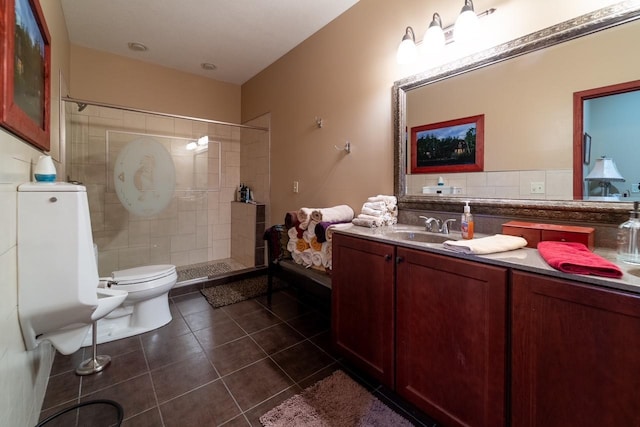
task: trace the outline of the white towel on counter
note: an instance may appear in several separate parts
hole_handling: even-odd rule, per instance
[[[365,208],[374,210],[383,211],[383,212],[387,210],[387,205],[384,201],[381,201],[377,202],[365,202],[362,207],[363,211]]]
[[[395,196],[389,195],[376,195],[378,196],[373,196],[368,198],[367,201],[370,202],[378,202],[382,201],[383,202],[388,206],[393,206],[397,205],[397,199]]]
[[[354,216],[354,211],[350,206],[346,205],[339,205],[332,207],[328,208],[316,209],[311,213],[311,217],[314,221],[321,222],[338,222],[351,221]]]
[[[384,224],[384,220],[382,217],[378,217],[361,214],[360,213],[357,217],[352,220],[352,222],[354,225],[366,227],[371,228],[379,227]]]
[[[522,248],[527,245],[527,241],[523,237],[509,235],[497,234],[495,235],[476,239],[455,241],[449,239],[443,243],[444,247],[450,250],[467,254],[473,254],[480,255],[514,250]]]
[[[361,209],[361,213],[367,215],[379,217],[383,216],[387,211],[386,209],[384,210],[378,210],[362,206],[364,207]]]

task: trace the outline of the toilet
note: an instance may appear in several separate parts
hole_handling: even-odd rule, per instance
[[[121,306],[112,311],[97,322],[97,343],[100,344],[140,334],[156,329],[169,323],[172,319],[168,302],[168,293],[177,282],[177,273],[174,265],[151,265],[115,271],[108,277],[100,279],[100,288],[127,292],[127,296]],[[91,346],[91,340],[89,336],[84,341],[83,346]]]
[[[125,300],[127,292],[120,289],[101,289],[95,258],[92,253],[93,242],[86,190],[84,186],[59,182],[24,183],[18,187],[17,208],[17,235],[18,315],[26,350],[33,350],[44,341],[48,341],[62,354],[70,354],[78,350],[90,330],[92,323],[107,315]]]

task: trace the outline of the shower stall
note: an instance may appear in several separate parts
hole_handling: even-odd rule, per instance
[[[167,114],[64,98],[61,110],[61,127],[65,141],[66,180],[80,182],[87,187],[94,241],[98,248],[98,267],[101,276],[109,275],[112,271],[152,264],[173,264],[191,282],[211,276],[197,271],[226,273],[260,265],[260,260],[234,257],[236,250],[244,244],[253,244],[252,253],[258,253],[262,242],[254,234],[252,243],[234,241],[247,235],[246,228],[255,225],[239,223],[232,216],[240,182],[251,187],[260,215],[251,221],[268,221],[269,182],[269,116],[265,115],[243,125]]]

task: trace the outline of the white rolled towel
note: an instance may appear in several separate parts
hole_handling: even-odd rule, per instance
[[[292,253],[297,250],[296,249],[297,243],[297,239],[290,239],[287,244],[287,250]]]
[[[299,209],[297,214],[300,222],[299,228],[305,230],[308,226],[311,219],[311,215],[314,210],[317,210],[317,208],[309,208],[303,207]]]
[[[378,210],[366,207],[361,208],[361,213],[367,215],[380,217],[384,215],[387,211],[386,209],[382,210]]]
[[[378,227],[382,225],[382,221],[379,221],[375,219],[365,218],[358,216],[351,221],[355,225],[364,227],[373,228]]]
[[[289,241],[298,239],[297,231],[296,227],[292,227],[287,230],[287,233],[290,240]]]
[[[365,202],[363,205],[362,209],[366,208],[376,210],[382,211],[386,211],[387,209],[387,204],[383,201],[379,201],[377,202]]]
[[[380,202],[380,201],[384,202],[387,206],[392,206],[397,205],[397,199],[395,196],[389,195],[376,195],[378,196],[373,196],[368,198],[367,201],[370,202]]]
[[[448,240],[443,243],[444,247],[451,250],[468,254],[474,254],[478,255],[509,251],[519,249],[526,246],[527,242],[524,238],[517,236],[498,234],[496,235],[475,239],[455,241],[451,240]]]
[[[302,262],[301,254],[299,251],[295,250],[293,251],[291,251],[292,257],[295,263],[300,264],[302,264],[303,260]]]
[[[354,211],[350,206],[346,205],[338,205],[333,207],[317,209],[312,212],[312,219],[318,222],[338,222],[351,221],[354,216]]]
[[[313,265],[316,266],[322,266],[323,264],[323,257],[321,252],[319,251],[312,251],[311,254],[311,260]]]
[[[364,214],[359,214],[358,217],[360,219],[370,220],[375,222],[376,226],[380,226],[384,225],[385,221],[383,217],[377,217]]]
[[[324,259],[324,267],[327,269],[332,269],[332,246],[333,245],[328,242],[327,241],[327,246],[323,247]]]
[[[317,253],[319,253],[321,257],[322,265],[326,268],[331,268],[332,246],[330,242],[323,242],[321,250]]]
[[[307,242],[311,242],[311,238],[315,236],[315,228],[318,222],[314,220],[310,220],[307,229],[303,232],[303,236]]]
[[[350,223],[342,223],[338,224],[333,224],[329,226],[325,232],[325,235],[327,242],[331,242],[333,234],[335,230],[350,228],[353,225]]]
[[[305,267],[309,267],[313,265],[312,258],[311,259],[312,252],[309,248],[299,253],[300,254],[301,264],[305,266]]]

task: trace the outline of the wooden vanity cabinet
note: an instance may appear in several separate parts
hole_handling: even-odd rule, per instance
[[[512,343],[511,426],[640,426],[640,296],[627,293],[524,272],[513,271],[512,276]]]
[[[506,386],[505,368],[506,361],[507,269],[416,250],[398,247],[397,251],[396,282],[396,391],[442,424],[448,426],[501,426],[505,424]]]
[[[334,234],[332,242],[333,261],[332,284],[332,341],[337,350],[355,365],[388,387],[393,388],[394,382],[394,330],[395,326],[394,303],[395,246],[338,234]]]

